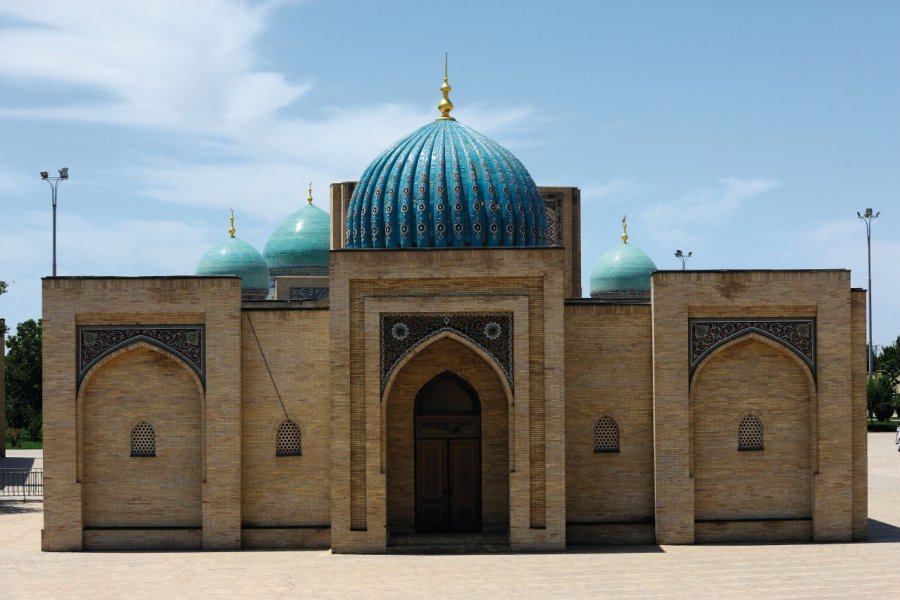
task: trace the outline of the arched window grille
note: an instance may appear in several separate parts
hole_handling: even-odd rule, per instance
[[[155,433],[151,424],[145,421],[141,421],[134,426],[131,431],[131,457],[156,457]]]
[[[289,420],[281,423],[278,428],[276,439],[276,456],[302,456],[301,432],[300,427],[294,422]]]
[[[595,421],[593,430],[594,436],[594,452],[619,452],[619,429],[617,423],[611,417],[603,417]]]
[[[763,450],[763,426],[761,421],[756,417],[752,415],[747,415],[741,420],[738,433],[738,451],[758,451]]]

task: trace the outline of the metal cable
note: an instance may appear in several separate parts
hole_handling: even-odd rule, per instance
[[[250,313],[247,311],[246,315],[261,355],[269,375],[272,382],[286,419],[291,420],[286,410],[282,397],[275,381],[270,367],[258,337],[255,331],[255,328],[250,317]]]

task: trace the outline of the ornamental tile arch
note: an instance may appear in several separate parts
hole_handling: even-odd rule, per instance
[[[816,318],[775,318],[753,319],[728,318],[724,319],[708,318],[689,319],[689,362],[691,379],[698,365],[717,348],[728,342],[750,333],[756,333],[773,340],[784,346],[802,359],[809,366],[814,378],[816,374]]]
[[[154,325],[152,326],[78,326],[77,331],[78,344],[77,353],[77,370],[79,387],[86,373],[105,357],[135,342],[143,341],[163,349],[175,356],[196,372],[205,387],[205,327],[201,325]]]
[[[382,394],[390,376],[401,360],[423,342],[443,332],[452,332],[464,338],[482,350],[491,358],[504,374],[511,390],[514,390],[513,366],[513,314],[509,312],[499,313],[380,313],[381,387]]]

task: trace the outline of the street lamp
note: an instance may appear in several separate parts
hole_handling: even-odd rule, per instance
[[[868,271],[868,338],[868,374],[871,379],[873,373],[873,366],[874,352],[872,332],[872,286],[871,263],[871,229],[872,221],[880,215],[880,211],[873,214],[873,208],[866,208],[863,214],[857,213],[858,218],[862,219],[866,223],[867,241]]]
[[[57,197],[57,189],[60,182],[68,179],[68,167],[59,169],[59,175],[55,177],[50,177],[47,171],[40,172],[41,178],[49,183],[52,192],[53,226],[53,255],[52,274],[55,278],[57,274],[56,247],[56,219]]]
[[[681,260],[682,266],[682,270],[686,270],[686,261],[692,256],[692,252],[690,251],[685,254],[679,249],[675,251],[675,257]]]

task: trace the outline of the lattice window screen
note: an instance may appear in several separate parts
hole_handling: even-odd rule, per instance
[[[277,432],[276,447],[276,456],[302,456],[301,431],[298,425],[292,421],[285,421],[279,425]]]
[[[615,421],[609,417],[602,417],[595,422],[594,427],[594,452],[619,452],[619,429]]]
[[[131,457],[156,457],[155,438],[155,433],[151,424],[145,421],[141,421],[132,428],[131,435]]]
[[[738,438],[738,451],[744,451],[763,450],[763,426],[760,420],[756,416],[748,415],[742,419],[739,427]]]

